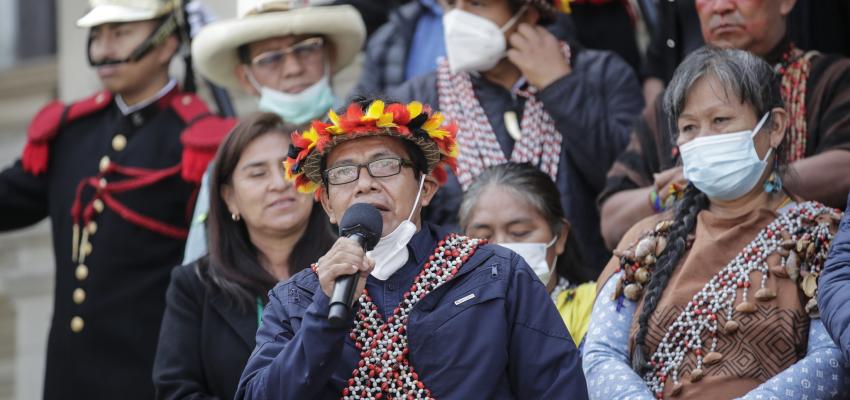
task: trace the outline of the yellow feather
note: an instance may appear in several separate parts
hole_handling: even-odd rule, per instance
[[[333,125],[338,127],[340,125],[340,121],[339,117],[335,112],[333,109],[330,109],[327,115],[333,124]]]
[[[376,125],[379,127],[384,128],[390,128],[398,126],[393,122],[393,114],[391,113],[384,113],[378,120]]]
[[[406,106],[407,110],[410,115],[411,120],[421,114],[423,107],[422,103],[421,103],[417,101],[413,101]]]
[[[384,112],[384,102],[380,100],[374,100],[370,105],[365,116],[361,118],[361,121],[374,121],[378,120],[383,116]]]
[[[427,131],[438,129],[442,124],[444,120],[444,116],[439,113],[435,113],[423,124],[422,128]]]

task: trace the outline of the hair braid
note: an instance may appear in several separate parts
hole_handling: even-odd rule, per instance
[[[644,344],[648,330],[648,321],[655,310],[663,292],[667,285],[674,269],[687,249],[687,237],[695,228],[698,213],[708,206],[708,197],[691,184],[687,187],[683,196],[676,206],[673,225],[670,229],[667,239],[668,243],[666,249],[659,257],[653,272],[645,290],[644,301],[642,309],[638,319],[638,325],[632,357],[632,368],[641,375],[646,367]]]

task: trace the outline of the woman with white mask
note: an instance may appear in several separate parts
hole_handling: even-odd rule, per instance
[[[584,265],[579,247],[561,207],[557,188],[547,175],[529,163],[506,163],[488,169],[478,176],[465,194],[461,205],[459,217],[462,231],[469,236],[483,238],[512,250],[523,257],[547,289],[577,346],[581,343],[588,326],[591,310],[596,294],[595,284],[587,281],[595,279],[595,273]]]
[[[821,323],[816,299],[818,280],[841,212],[800,198],[784,191],[780,178],[788,158],[785,134],[789,116],[783,106],[779,81],[771,66],[755,55],[739,50],[723,50],[705,47],[692,53],[678,68],[664,97],[664,105],[676,125],[685,178],[691,181],[672,210],[640,221],[626,234],[599,280],[599,290],[584,348],[583,364],[592,398],[836,398],[849,390],[844,360]]]

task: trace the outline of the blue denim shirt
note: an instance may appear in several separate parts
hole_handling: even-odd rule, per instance
[[[370,275],[367,281],[366,287],[373,301],[377,306],[382,316],[390,315],[401,302],[404,293],[408,291],[419,272],[432,251],[435,243],[432,231],[427,224],[423,224],[422,228],[415,234],[407,246],[409,257],[407,262],[386,281],[382,281]]]

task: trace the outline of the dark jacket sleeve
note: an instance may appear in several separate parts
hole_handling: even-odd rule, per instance
[[[633,70],[621,58],[607,51],[583,50],[576,55],[572,72],[541,90],[538,96],[548,114],[554,119],[557,129],[563,136],[562,145],[580,174],[597,193],[604,188],[606,173],[616,158],[628,143],[629,129],[643,107],[643,99],[638,81]]]
[[[204,297],[202,284],[199,279],[194,277],[195,269],[194,264],[173,268],[171,275],[171,281],[166,293],[166,307],[163,318],[153,369],[153,378],[157,399],[192,399],[196,400],[217,398],[205,392],[208,386],[203,373],[203,358],[201,354],[201,326]]]
[[[47,195],[48,187],[47,172],[37,177],[25,171],[19,159],[15,164],[0,173],[0,231],[11,230],[28,226],[36,223],[48,216],[48,202]]]
[[[289,314],[285,307],[285,300],[280,297],[290,290],[295,291],[293,279],[280,285],[269,293],[269,302],[263,314],[263,323],[257,333],[256,340],[257,345],[248,361],[237,388],[235,399],[309,399],[319,397],[327,387],[327,383],[340,360],[345,338],[350,328],[332,328],[328,322],[329,298],[318,287],[312,301],[300,319]],[[295,329],[292,324],[300,322],[300,329]]]
[[[522,258],[514,253],[511,258],[513,278],[508,289],[507,300],[507,315],[512,324],[509,346],[510,367],[508,371],[514,393],[518,399],[587,399],[588,395],[585,378],[581,368],[580,354],[547,292],[545,287]]]
[[[850,310],[847,306],[850,301],[850,206],[848,206],[840,225],[839,230],[832,243],[828,259],[825,264],[823,274],[819,279],[818,301],[821,317],[827,330],[835,343],[839,346],[846,360],[850,360]],[[850,196],[848,196],[848,205],[850,205]]]

